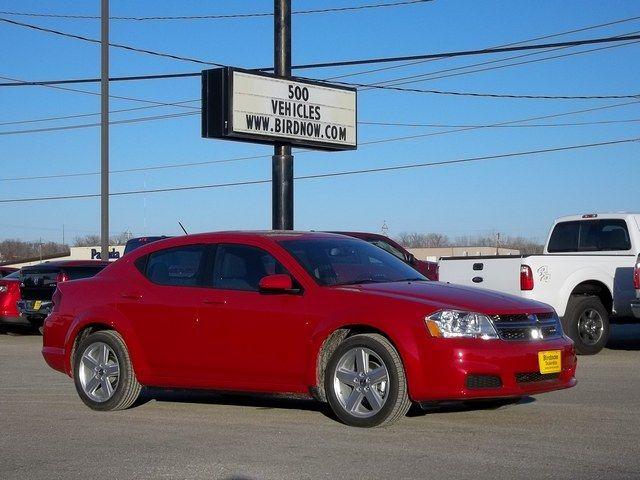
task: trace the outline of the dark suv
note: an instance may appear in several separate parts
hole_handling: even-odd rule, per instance
[[[20,275],[20,293],[21,299],[18,303],[18,309],[22,317],[35,327],[41,329],[44,320],[52,309],[52,298],[58,283],[73,280],[92,277],[107,266],[109,262],[86,260],[68,260],[64,261],[55,261],[42,263],[34,266],[22,267]]]

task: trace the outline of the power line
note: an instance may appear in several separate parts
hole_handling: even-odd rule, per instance
[[[522,58],[558,50],[566,49],[567,47],[554,48],[545,52],[537,52],[513,56],[510,57],[453,68],[445,69],[433,72],[389,79],[378,83],[379,86],[393,86],[409,84],[439,79],[465,75],[479,72],[488,71],[534,63],[560,58],[575,56],[613,48],[617,48],[628,45],[638,43],[638,41],[631,41],[629,42],[594,48],[563,54],[544,57],[535,59],[488,67],[437,76],[432,76],[440,73],[458,71],[477,66],[499,63],[512,59]],[[635,34],[639,32],[631,32]]]
[[[540,123],[538,124],[512,125],[495,125],[495,126],[484,124],[451,124],[429,123],[413,123],[391,122],[381,122],[359,121],[358,123],[363,125],[378,126],[412,127],[421,128],[539,128],[556,127],[579,126],[586,126],[606,124],[635,123],[640,122],[640,118],[633,119],[611,120],[607,120],[583,122]]]
[[[640,35],[604,37],[551,43],[490,48],[430,54],[390,57],[381,57],[366,59],[306,64],[291,66],[292,70],[311,69],[396,62],[411,60],[422,60],[440,58],[449,58],[500,53],[515,51],[545,49],[552,48],[616,42],[640,39]],[[120,44],[109,43],[110,46],[127,50],[166,58],[222,67],[229,66],[220,63],[149,50]],[[24,23],[0,17],[0,21],[23,27],[98,44],[99,40]],[[265,67],[252,70],[259,71],[266,71],[273,70],[273,67]]]
[[[124,100],[154,105],[157,106],[177,106],[190,109],[199,109],[199,107],[194,107],[185,104],[191,102],[162,102],[123,96],[113,95],[109,94],[109,98]],[[84,90],[54,85],[43,84],[38,86],[59,90],[95,96],[100,96],[101,94],[97,92],[93,92]],[[25,84],[29,82],[15,78],[3,76],[0,76],[0,79],[10,80],[14,82],[18,82],[20,84]]]
[[[503,127],[515,124],[585,113],[620,107],[640,103],[639,100],[608,105],[539,116],[525,118],[485,125],[469,125],[449,130],[414,135],[389,138],[364,142],[360,142],[359,146],[363,146],[384,143],[436,136],[473,130],[487,128]],[[255,155],[249,156],[215,160],[208,160],[195,162],[166,164],[147,167],[140,167],[115,170],[111,170],[109,174],[127,173],[202,166],[250,160],[271,158],[271,155]],[[21,181],[79,177],[99,175],[99,172],[77,172],[75,173],[1,178],[0,181]],[[300,155],[311,153],[307,150],[303,150],[295,154]]]
[[[582,126],[608,124],[631,123],[639,122],[640,119],[627,119],[625,120],[611,120],[583,122],[518,125],[501,125],[479,124],[470,125],[448,124],[395,123],[393,122],[380,122],[358,121],[358,125],[396,126],[401,127],[464,128],[481,128],[518,127],[522,128],[545,127]],[[33,129],[6,131],[0,131],[0,136],[72,130],[96,127],[100,126],[100,122],[83,124],[70,125]],[[167,119],[180,118],[195,115],[200,115],[200,111],[173,114],[139,117],[108,122],[112,125],[128,124]],[[0,125],[24,123],[31,123],[99,115],[99,113],[93,113],[91,114],[85,114],[45,118],[16,122],[10,122],[0,123]],[[131,109],[114,110],[109,113],[116,113],[153,107],[139,107]],[[606,97],[609,98],[638,98],[638,95],[633,97]]]
[[[95,113],[75,114],[70,115],[46,117],[34,119],[0,122],[0,126],[9,125],[25,124],[55,121],[73,119],[100,115],[100,111]],[[121,109],[110,110],[109,114],[128,112],[162,107],[167,106],[176,106],[189,103],[200,102],[200,99],[196,99],[192,100],[189,100],[177,102],[173,102],[165,105],[154,105]],[[194,107],[198,109],[198,111],[194,113],[199,113],[199,107]]]
[[[493,98],[522,99],[541,99],[564,100],[578,100],[611,99],[627,99],[640,97],[640,93],[627,95],[543,95],[521,94],[506,94],[488,93],[470,92],[448,91],[397,87],[393,85],[382,85],[346,82],[336,82],[342,84],[359,87],[367,87],[367,89],[374,89],[391,90],[404,92],[423,93],[443,95],[480,97]]]
[[[240,19],[266,17],[272,17],[274,12],[258,12],[254,13],[226,14],[197,15],[181,16],[110,16],[109,20],[130,21],[155,21],[178,20],[230,19]],[[302,15],[324,13],[334,13],[392,7],[398,7],[431,2],[435,0],[405,0],[391,3],[381,3],[347,7],[339,7],[319,9],[314,9],[291,11],[292,15]],[[56,14],[4,11],[0,11],[0,14],[16,16],[46,18],[69,19],[100,19],[100,16],[91,15],[69,14]]]
[[[115,43],[109,43],[110,47],[118,48],[139,53],[195,63],[204,65],[224,67],[225,65],[220,63],[207,61],[203,60],[156,51]],[[56,35],[75,39],[100,45],[101,41],[96,39],[79,35],[29,24],[0,17],[0,21],[10,24]]]
[[[92,123],[88,124],[83,124],[33,129],[8,131],[0,132],[0,136],[47,132],[80,129],[100,126],[102,123]],[[114,121],[110,121],[108,125],[113,125],[137,123],[157,120],[174,118],[195,115],[200,115],[200,112],[194,111],[196,112],[185,112],[181,113],[152,116],[140,117]]]
[[[388,57],[382,57],[332,62],[316,63],[298,65],[291,68],[296,70],[348,66],[370,64],[387,63],[412,60],[423,60],[435,58],[449,58],[500,53],[516,51],[532,50],[585,45],[604,43],[619,42],[630,40],[640,40],[640,35],[629,35],[627,36],[621,36],[605,37],[541,44],[525,45],[506,47],[488,48],[476,50],[455,51],[446,53],[424,54],[404,56]]]
[[[307,175],[295,177],[295,180],[303,180],[329,178],[352,175],[393,171],[456,164],[532,155],[564,151],[622,144],[640,141],[640,137],[594,143],[550,148],[484,156],[470,157],[452,160],[414,164],[409,164],[375,168]],[[244,181],[214,184],[152,189],[133,190],[110,193],[110,196],[123,196],[192,190],[211,189],[238,186],[265,184],[271,183],[271,179]],[[0,203],[19,203],[61,200],[95,198],[101,194],[78,194],[76,195],[67,195],[5,199],[0,199]]]
[[[634,21],[640,19],[640,16],[635,16],[608,22],[550,34],[535,37],[515,42],[511,42],[506,44],[495,45],[495,47],[505,47],[547,39],[600,28],[613,25]],[[327,78],[326,80],[331,80],[340,79],[394,69],[440,60],[441,59],[427,59],[396,65],[375,68],[375,69],[364,70]],[[468,65],[467,67],[473,66],[475,65]],[[461,68],[467,68],[465,67],[458,67]]]

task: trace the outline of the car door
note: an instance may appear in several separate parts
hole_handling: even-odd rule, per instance
[[[189,384],[189,378],[199,377],[199,360],[196,349],[198,339],[197,324],[198,309],[203,297],[202,279],[205,268],[208,247],[204,245],[185,245],[159,250],[139,259],[135,263],[143,277],[139,282],[122,285],[118,302],[118,309],[130,320],[150,369],[150,374],[158,380],[157,386],[171,385],[176,386]]]
[[[251,245],[228,243],[216,246],[211,275],[208,279],[210,286],[209,297],[201,307],[199,317],[199,349],[212,382],[223,388],[259,391],[304,391],[303,379],[306,368],[309,328],[305,297],[301,287],[297,292],[279,293],[262,293],[258,285],[261,278],[269,274],[289,273],[274,256],[263,249]]]

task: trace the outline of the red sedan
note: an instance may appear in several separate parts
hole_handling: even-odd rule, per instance
[[[368,427],[391,423],[404,415],[412,404],[448,400],[512,398],[575,386],[576,358],[571,340],[564,336],[556,313],[547,305],[497,293],[429,281],[393,255],[362,240],[326,233],[272,232],[227,232],[176,237],[146,245],[117,261],[92,278],[58,284],[53,310],[44,323],[43,355],[50,366],[72,377],[82,401],[95,410],[116,410],[132,406],[143,386],[208,389],[234,391],[307,394],[329,403],[338,417],[349,425]]]
[[[25,319],[21,317],[17,307],[17,304],[21,297],[20,292],[20,278],[19,271],[17,270],[3,277],[0,281],[0,324],[6,323],[11,324],[23,324],[28,323]]]

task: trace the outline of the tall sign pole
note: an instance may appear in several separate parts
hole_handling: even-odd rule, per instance
[[[109,0],[101,0],[101,258],[103,260],[109,260]]]
[[[293,194],[294,190],[293,177],[293,158],[290,144],[276,143],[274,147],[274,154],[272,158],[272,229],[277,230],[293,230]],[[274,0],[274,72],[276,76],[289,77],[291,73],[291,0]]]

